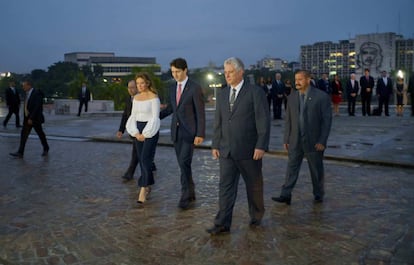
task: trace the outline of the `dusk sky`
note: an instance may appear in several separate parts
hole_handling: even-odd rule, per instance
[[[414,0],[346,0],[205,0],[78,0],[0,0],[0,23],[1,27],[0,50],[0,72],[27,73],[34,69],[47,69],[51,64],[64,60],[64,53],[73,52],[115,52],[115,56],[154,57],[165,72],[171,59],[178,57],[186,58],[190,68],[202,67],[211,62],[220,66],[227,57],[236,56],[242,59],[246,65],[250,65],[267,56],[294,61],[299,61],[300,46],[321,41],[336,41],[352,38],[359,34],[391,32],[400,33],[406,38],[414,38]]]

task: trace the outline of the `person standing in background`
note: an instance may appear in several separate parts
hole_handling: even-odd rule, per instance
[[[384,110],[385,116],[389,116],[389,101],[393,91],[393,86],[391,78],[388,77],[386,71],[382,71],[382,77],[378,78],[376,91],[378,99],[378,107],[379,113],[377,114],[381,115],[382,113],[382,108],[384,104]]]
[[[7,88],[5,92],[5,96],[6,104],[8,108],[8,113],[4,121],[3,122],[3,127],[6,128],[8,122],[12,115],[13,114],[15,114],[15,120],[16,120],[15,124],[16,128],[21,128],[20,121],[19,111],[20,107],[20,97],[18,92],[15,86],[15,81],[11,80],[10,82],[9,80],[9,87]]]
[[[364,71],[364,76],[361,76],[360,80],[361,94],[362,114],[364,116],[368,115],[369,117],[371,114],[371,103],[372,93],[375,83],[374,79],[370,74],[370,70],[366,68]]]
[[[275,81],[274,81],[272,86],[273,104],[273,118],[276,119],[282,119],[282,104],[284,99],[285,93],[285,87],[283,81],[281,80],[282,76],[281,73],[276,73],[275,76]]]
[[[347,81],[346,86],[347,92],[348,108],[348,112],[349,116],[355,116],[355,110],[356,98],[358,94],[359,88],[359,84],[357,80],[355,80],[355,75],[353,72],[350,76],[350,80]]]
[[[340,80],[338,75],[334,75],[334,79],[331,84],[332,92],[331,98],[332,100],[333,108],[335,116],[339,116],[339,104],[341,103],[342,99],[342,93],[343,89],[342,88],[342,84]]]
[[[76,116],[80,116],[83,105],[85,106],[85,112],[89,111],[88,110],[88,102],[89,102],[91,97],[89,89],[86,87],[86,83],[84,81],[78,95],[79,103],[78,115]]]

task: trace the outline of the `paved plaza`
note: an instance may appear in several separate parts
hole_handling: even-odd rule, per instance
[[[196,264],[260,265],[269,264],[293,265],[312,264],[391,264],[395,265],[414,264],[414,117],[350,117],[343,115],[335,117],[326,155],[326,196],[323,204],[314,204],[308,167],[305,160],[290,206],[275,203],[269,198],[279,195],[287,163],[286,154],[281,148],[283,121],[272,121],[271,151],[264,157],[264,192],[266,212],[261,226],[255,229],[250,228],[244,184],[241,180],[230,234],[214,237],[206,233],[205,229],[211,227],[218,208],[218,162],[212,159],[208,146],[212,133],[208,131],[206,146],[195,151],[193,165],[197,202],[191,210],[183,211],[176,207],[180,196],[179,173],[174,152],[169,143],[168,120],[163,121],[160,142],[156,154],[157,174],[150,200],[141,208],[136,204],[137,191],[136,182],[122,183],[121,176],[128,165],[131,147],[129,137],[119,140],[114,137],[120,118],[119,114],[90,114],[79,117],[46,114],[45,130],[49,140],[50,152],[48,157],[41,157],[41,145],[35,134],[29,139],[23,160],[12,158],[7,153],[17,151],[20,131],[11,124],[0,131],[0,264]],[[211,129],[212,111],[206,116]],[[4,118],[4,110],[0,114],[0,119]]]

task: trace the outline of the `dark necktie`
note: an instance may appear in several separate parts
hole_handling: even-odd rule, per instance
[[[231,112],[236,98],[236,89],[234,88],[233,87],[232,92],[230,99],[230,110]]]

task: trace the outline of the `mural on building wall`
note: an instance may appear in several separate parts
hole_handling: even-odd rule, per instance
[[[379,72],[382,65],[383,59],[383,54],[381,46],[377,43],[373,42],[364,42],[360,47],[359,52],[357,56],[357,65],[358,69],[363,69],[367,68],[371,70],[376,70],[376,72]]]

